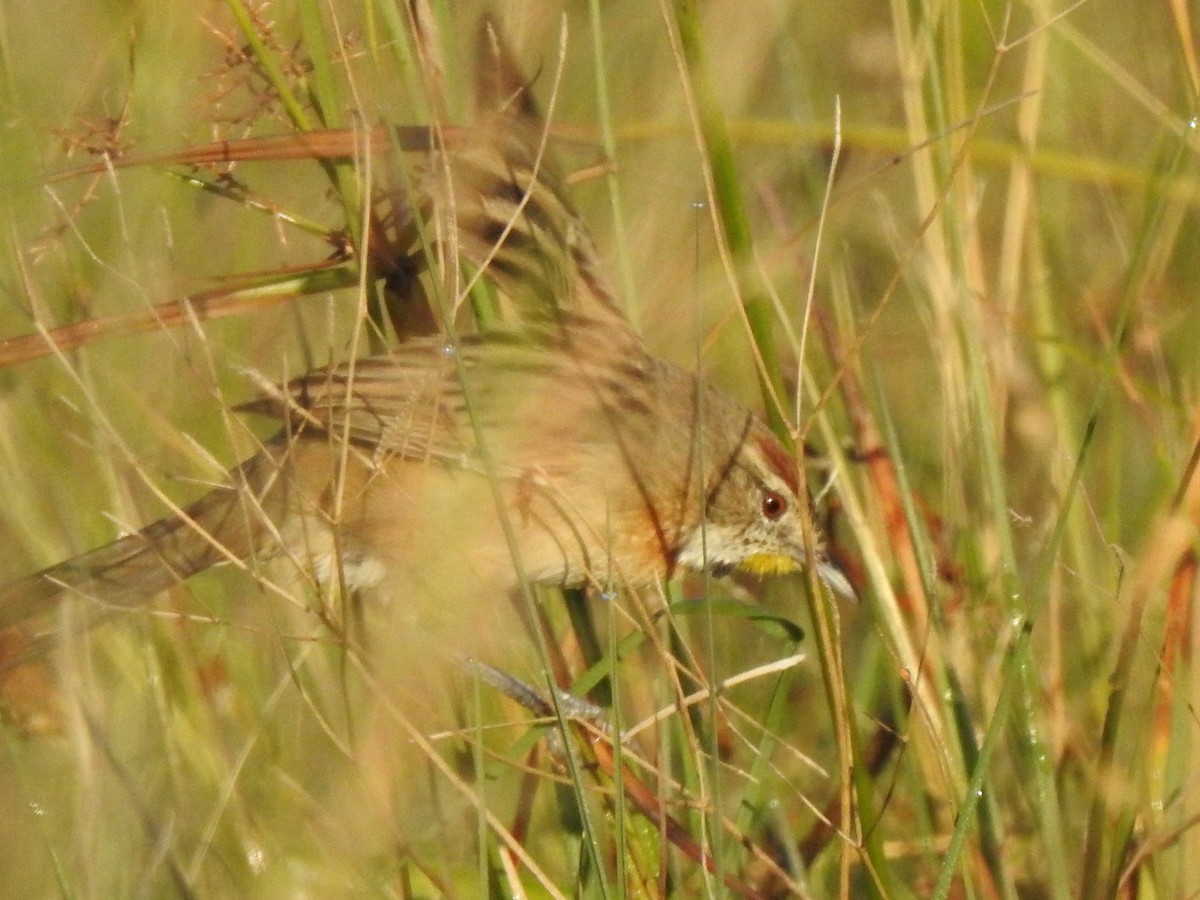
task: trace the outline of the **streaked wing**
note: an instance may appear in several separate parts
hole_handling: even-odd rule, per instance
[[[457,276],[460,271],[480,272],[499,290],[506,320],[527,324],[547,320],[565,312],[608,321],[610,329],[631,329],[608,283],[590,234],[571,203],[566,184],[555,163],[549,127],[533,99],[530,87],[506,49],[492,41],[482,41],[478,52],[475,121],[472,127],[441,133],[411,178],[402,180],[391,195],[392,213],[383,217],[394,233],[388,242],[417,271],[425,268],[432,255],[446,260],[447,270]],[[456,277],[447,280],[456,305],[462,301],[455,293],[461,286]],[[389,259],[377,260],[384,272],[389,270]]]
[[[286,415],[298,424],[313,423],[336,438],[370,448],[372,452],[418,459],[454,460],[471,451],[463,444],[456,416],[446,410],[458,406],[452,361],[437,342],[425,340],[410,342],[391,355],[364,359],[311,373],[286,385],[290,406]]]
[[[368,448],[378,457],[397,456],[417,460],[434,460],[471,467],[479,464],[477,433],[485,434],[489,449],[501,470],[529,457],[528,448],[536,443],[541,449],[534,458],[554,460],[554,446],[559,442],[611,444],[616,420],[623,431],[649,421],[658,365],[624,328],[613,332],[609,322],[578,316],[565,316],[560,322],[467,336],[454,346],[432,339],[407,341],[388,354],[316,371],[289,383],[280,395],[254,407],[291,421],[294,426],[314,427]]]

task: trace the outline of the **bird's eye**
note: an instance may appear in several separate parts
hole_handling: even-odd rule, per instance
[[[764,490],[762,498],[761,509],[763,516],[769,520],[776,520],[783,516],[787,510],[788,505],[786,499],[778,492],[771,490]]]

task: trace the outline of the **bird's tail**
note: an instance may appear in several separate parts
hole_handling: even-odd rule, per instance
[[[245,560],[266,544],[271,532],[268,522],[273,518],[264,506],[277,505],[281,492],[278,462],[269,451],[263,451],[230,472],[230,484],[215,488],[190,506],[111,543],[68,560],[0,588],[0,629],[22,624],[55,612],[64,600],[75,598],[93,603],[99,616],[114,609],[135,607],[170,586],[221,562]]]

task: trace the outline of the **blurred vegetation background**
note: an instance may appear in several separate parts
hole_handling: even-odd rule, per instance
[[[599,896],[1168,897],[1200,892],[1195,639],[1200,253],[1197,23],[1184,0],[1048,2],[528,2],[497,4],[417,2],[14,3],[0,9],[0,342],[0,581],[20,577],[163,514],[151,485],[182,503],[247,453],[248,435],[229,409],[255,395],[247,367],[276,379],[346,357],[373,291],[347,253],[366,199],[397,175],[363,163],[278,158],[197,164],[186,153],[209,142],[469,118],[480,20],[490,14],[534,85],[557,157],[631,318],[656,353],[698,370],[749,405],[765,410],[740,301],[766,309],[775,379],[795,392],[781,413],[821,459],[822,515],[861,604],[809,597],[801,582],[713,586],[704,616],[681,616],[613,667],[622,727],[674,702],[667,647],[715,683],[745,675],[743,682],[621,743],[638,762],[615,786],[601,763],[572,780],[538,740],[532,714],[468,679],[427,700],[456,728],[423,737],[364,726],[371,679],[303,611],[245,612],[246,579],[225,571],[198,576],[155,608],[66,640],[48,663],[8,670],[0,786],[0,894],[7,896]],[[578,639],[556,599],[545,597],[571,658]],[[65,327],[74,344],[49,354],[39,333]],[[208,314],[162,305],[209,292]],[[685,584],[664,599],[707,597],[708,585]],[[612,610],[590,604],[607,643]],[[721,161],[720,134],[732,141],[733,169]],[[738,194],[750,234],[736,236]]]

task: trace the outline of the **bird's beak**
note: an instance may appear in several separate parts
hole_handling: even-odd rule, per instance
[[[843,572],[829,561],[820,561],[816,567],[818,576],[831,591],[840,598],[858,603],[859,597]]]
[[[800,571],[804,565],[803,558],[780,554],[759,553],[750,555],[738,565],[738,569],[759,577],[792,574]],[[826,560],[819,560],[815,566],[819,578],[834,594],[843,599],[858,602],[858,596],[843,572],[833,564]]]

